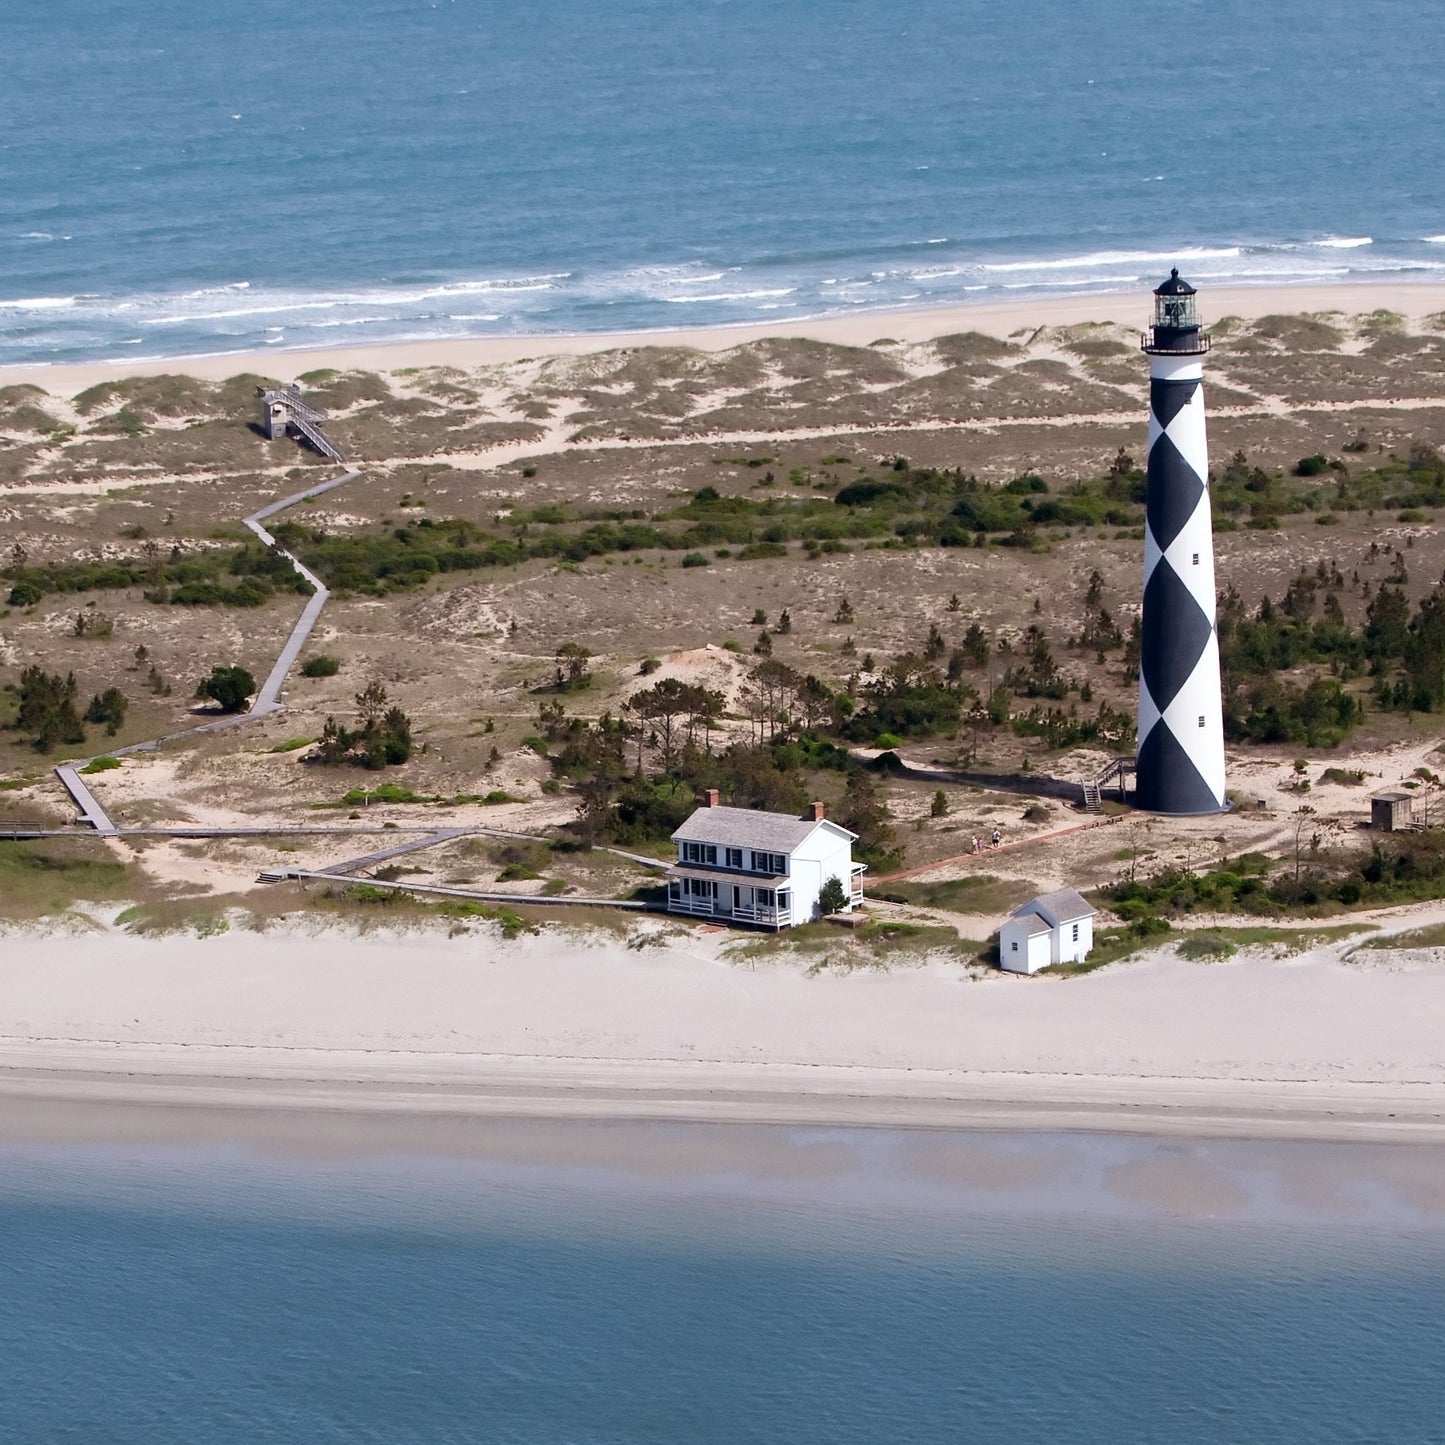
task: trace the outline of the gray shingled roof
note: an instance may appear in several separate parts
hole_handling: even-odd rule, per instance
[[[805,819],[792,815],[725,806],[699,807],[672,835],[674,841],[697,842],[790,853],[821,824],[809,818]]]
[[[1036,913],[1052,924],[1070,922],[1094,915],[1096,911],[1076,890],[1066,888],[1038,896],[1016,910],[1013,916],[1018,917],[1026,913]]]
[[[714,882],[726,882],[730,879],[747,886],[785,888],[791,881],[788,875],[764,875],[728,870],[718,867],[686,866],[674,865],[667,870],[667,878],[692,878]]]
[[[1051,925],[1035,913],[1029,912],[1024,915],[1015,914],[1014,918],[1026,936],[1031,937],[1051,933]]]

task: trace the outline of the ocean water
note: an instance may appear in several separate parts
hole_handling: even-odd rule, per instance
[[[1167,1211],[1093,1211],[1057,1197],[1047,1212],[942,1208],[937,1198],[819,1183],[809,1156],[850,1147],[842,1130],[785,1135],[802,1172],[789,1186],[751,1184],[692,1131],[683,1179],[663,1168],[650,1183],[592,1160],[586,1167],[389,1157],[302,1163],[215,1149],[8,1146],[0,1153],[0,1437],[14,1445],[229,1445],[486,1442],[490,1445],[921,1445],[936,1442],[1240,1445],[1439,1442],[1445,1413],[1445,1239],[1438,1228],[1170,1218]],[[1160,1147],[1115,1141],[1101,1145],[1108,1168]],[[865,1135],[860,1161],[890,1136]]]
[[[1152,284],[1175,261],[1201,285],[1441,278],[1445,273],[1445,129],[1438,122],[1440,0],[1178,0],[1165,6],[1134,0],[620,0],[252,0],[243,6],[157,0],[8,0],[0,9],[0,364],[161,356],[445,336],[688,327]]]

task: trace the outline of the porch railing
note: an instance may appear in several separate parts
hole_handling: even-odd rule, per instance
[[[792,923],[791,908],[780,909],[776,907],[742,904],[735,907],[724,907],[723,901],[692,895],[670,895],[667,906],[669,912],[724,919],[732,919],[774,927],[787,926]]]

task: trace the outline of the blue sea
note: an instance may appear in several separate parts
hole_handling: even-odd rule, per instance
[[[976,1136],[971,1145],[864,1130],[729,1130],[728,1126],[625,1126],[613,1161],[608,1126],[519,1125],[490,1159],[373,1153],[311,1159],[234,1147],[8,1145],[0,1149],[0,1436],[10,1445],[451,1445],[956,1445],[1337,1445],[1426,1445],[1445,1436],[1445,1240],[1436,1185],[1381,1191],[1324,1146],[1221,1146],[1142,1140]],[[1138,1180],[1165,1163],[1195,1188],[1169,1206],[1117,1188],[1104,1208],[1100,1182]],[[1310,1218],[1309,1197],[1324,1193],[1344,1210],[1336,1220]],[[561,1151],[547,1146],[547,1130],[571,1127]],[[1272,1207],[1252,1207],[1284,1179]]]
[[[1445,125],[1441,125],[1441,0],[911,0],[247,0],[8,0],[0,9],[0,364],[149,357],[438,337],[691,327],[1092,290],[1140,289],[1174,263],[1202,285],[1445,278]]]

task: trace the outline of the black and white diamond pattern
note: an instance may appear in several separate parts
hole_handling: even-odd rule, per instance
[[[1151,380],[1136,798],[1140,807],[1167,814],[1199,814],[1220,810],[1225,802],[1221,691],[1217,642],[1211,517],[1201,364],[1196,360],[1156,355]]]

